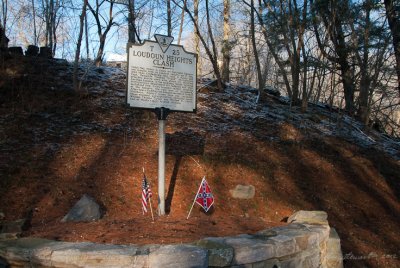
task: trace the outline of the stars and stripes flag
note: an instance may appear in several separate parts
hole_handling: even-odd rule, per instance
[[[147,213],[147,208],[148,202],[147,202],[152,195],[152,194],[149,183],[148,182],[145,173],[143,173],[142,188],[142,199],[141,197],[143,213]]]
[[[214,198],[211,192],[211,190],[204,176],[203,178],[200,185],[195,197],[194,201],[187,217],[187,219],[188,219],[192,210],[194,203],[196,203],[200,205],[207,213],[209,209],[210,209],[214,202]]]

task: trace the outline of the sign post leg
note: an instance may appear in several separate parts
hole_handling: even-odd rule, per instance
[[[158,212],[159,216],[165,215],[165,130],[166,120],[169,113],[169,109],[162,107],[154,109],[159,121],[159,143],[158,166],[158,198],[159,196],[158,203]]]
[[[159,120],[159,149],[158,162],[159,160],[158,167],[158,189],[159,203],[158,212],[160,216],[165,214],[165,126],[166,120]]]

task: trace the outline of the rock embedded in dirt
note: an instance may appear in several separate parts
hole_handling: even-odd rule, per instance
[[[100,219],[102,215],[101,216],[100,206],[95,202],[93,198],[92,198],[86,194],[84,194],[81,199],[77,202],[64,218],[60,221],[62,222],[66,222],[71,221],[78,222],[83,221],[81,222],[95,221]]]
[[[230,193],[233,198],[240,199],[250,199],[254,198],[255,192],[255,187],[252,185],[237,185],[234,190],[230,190]]]

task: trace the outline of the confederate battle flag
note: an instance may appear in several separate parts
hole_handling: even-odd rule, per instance
[[[214,199],[209,186],[204,176],[203,178],[196,196],[195,201],[198,204],[203,207],[206,213],[214,203]]]

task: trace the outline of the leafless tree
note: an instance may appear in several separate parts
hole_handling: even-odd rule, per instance
[[[346,34],[344,28],[345,24],[345,20],[350,18],[349,12],[350,8],[348,0],[343,0],[337,1],[331,0],[327,1],[319,0],[315,1],[315,6],[313,0],[311,0],[314,21],[313,22],[316,39],[323,55],[332,62],[338,64],[341,74],[341,79],[343,86],[345,101],[345,109],[349,114],[353,115],[355,111],[354,98],[355,89],[354,78],[354,72],[352,68],[350,60],[351,60],[352,47],[346,40]],[[318,28],[318,17],[328,32],[328,35],[332,44],[335,55],[332,55],[328,52],[326,52],[326,45],[321,42],[320,34]],[[315,12],[317,12],[319,16],[317,17]]]
[[[60,12],[64,5],[64,0],[42,0],[43,15],[42,19],[44,20],[45,26],[45,45],[51,49],[53,55],[54,57],[57,46],[57,28],[59,24],[61,17]]]
[[[82,39],[83,34],[84,22],[86,14],[87,4],[88,6],[88,0],[84,0],[83,2],[82,9],[80,17],[80,21],[78,39],[76,48],[74,65],[73,72],[73,83],[74,89],[75,91],[80,92],[80,88],[78,78],[78,68],[80,56],[80,52]]]
[[[172,13],[171,4],[171,0],[166,0],[167,4],[167,34],[168,36],[172,36]],[[183,4],[186,5],[186,3]]]
[[[223,2],[224,6],[223,15],[223,31],[222,52],[222,66],[221,71],[222,75],[222,79],[225,83],[230,81],[230,58],[231,48],[232,44],[230,39],[231,31],[229,23],[230,25],[230,0],[224,0]]]
[[[113,0],[109,1],[103,0],[95,0],[95,6],[89,3],[88,2],[88,7],[95,20],[97,28],[97,32],[99,39],[99,45],[96,57],[94,61],[96,66],[100,66],[103,60],[104,52],[104,48],[107,36],[113,25],[117,25],[115,21],[114,22],[115,16],[113,12],[114,4]],[[104,4],[108,5],[108,16],[101,13],[102,7]]]
[[[214,73],[216,77],[218,90],[223,92],[223,84],[220,69],[218,63],[218,51],[213,34],[211,22],[209,4],[209,0],[205,0],[205,7],[208,39],[210,40],[211,46],[208,45],[202,32],[201,33],[199,22],[195,19],[191,10],[189,10],[188,5],[179,5],[184,3],[179,3],[175,0],[173,0],[174,4],[185,10],[192,22],[196,30],[196,34],[199,38],[212,65]]]
[[[305,17],[307,13],[307,0],[304,0],[302,7],[300,8],[295,0],[283,0],[277,1],[263,0],[259,0],[259,7],[258,11],[254,6],[252,8],[257,15],[265,41],[273,57],[279,68],[281,74],[288,94],[292,103],[298,103],[299,99],[299,85],[301,68],[301,49],[304,44],[303,39],[307,21]],[[289,63],[290,73],[286,67],[287,63]],[[246,5],[251,5],[245,1]],[[284,55],[288,55],[285,60]],[[289,74],[291,78],[289,81]]]
[[[197,74],[200,75],[202,74],[202,67],[201,69],[202,64],[200,46],[200,39],[197,33],[196,27],[194,27],[195,46],[195,50],[198,56],[197,67]],[[199,0],[194,0],[193,7],[193,17],[194,23],[195,25],[199,25]],[[184,6],[184,7],[187,6],[187,2],[186,2]]]
[[[182,36],[183,29],[184,23],[185,12],[182,8],[181,16],[180,27],[178,35],[178,39],[177,44],[180,45]],[[184,7],[187,3],[187,0],[184,0],[183,6],[184,4]]]
[[[0,48],[4,48],[6,45],[6,39],[7,21],[8,2],[8,0],[1,0],[1,12],[0,29],[1,33],[0,41],[1,39]]]
[[[251,0],[250,5],[250,28],[251,42],[255,60],[257,73],[258,86],[259,94],[259,101],[264,101],[265,97],[264,88],[265,83],[263,78],[261,66],[257,49],[256,39],[255,20],[255,11],[256,9],[254,4],[254,0]]]
[[[396,69],[398,80],[398,90],[400,95],[400,2],[397,0],[384,0],[385,8],[389,26],[392,34],[394,51],[396,59]]]

